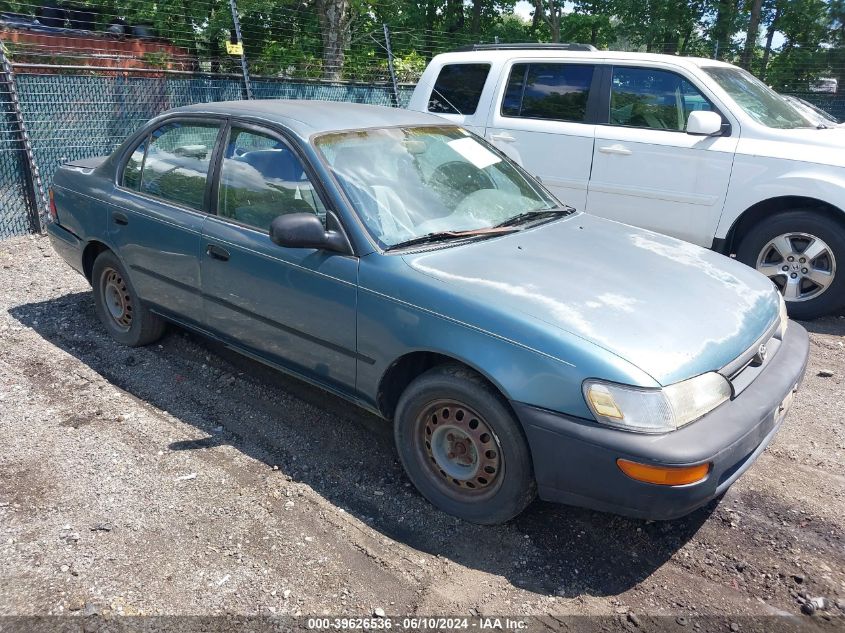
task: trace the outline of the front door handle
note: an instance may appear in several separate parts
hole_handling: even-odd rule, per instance
[[[206,251],[207,255],[215,259],[222,261],[228,261],[230,257],[230,253],[225,249],[219,246],[212,244],[208,244]]]
[[[118,212],[112,212],[112,218],[114,223],[119,225],[124,226],[128,224],[128,218],[125,214]]]
[[[514,142],[518,139],[508,134],[491,134],[490,139],[494,141],[509,142]]]
[[[622,155],[627,156],[632,154],[632,151],[620,144],[614,144],[614,145],[599,147],[599,151],[602,153],[609,154]]]

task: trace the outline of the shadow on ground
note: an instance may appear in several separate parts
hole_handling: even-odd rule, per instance
[[[523,515],[505,526],[483,527],[464,523],[435,510],[411,488],[398,463],[388,423],[344,401],[248,359],[206,339],[172,327],[161,343],[141,349],[128,349],[109,339],[96,319],[90,293],[78,293],[43,302],[27,304],[9,310],[13,317],[127,392],[208,434],[208,438],[173,442],[168,449],[205,451],[227,443],[253,458],[278,467],[296,481],[305,483],[333,504],[350,512],[384,535],[422,551],[447,558],[465,566],[508,578],[513,585],[541,594],[606,596],[619,594],[646,579],[692,537],[712,512],[714,504],[678,521],[651,523],[536,501]]]

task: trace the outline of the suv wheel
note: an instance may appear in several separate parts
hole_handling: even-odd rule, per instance
[[[519,514],[530,504],[536,493],[529,450],[520,426],[500,396],[483,378],[463,366],[450,364],[433,368],[413,381],[400,398],[395,417],[395,440],[401,461],[409,477],[424,497],[445,512],[474,523],[485,524],[503,523]]]
[[[100,320],[114,339],[121,343],[132,347],[146,345],[160,338],[164,331],[165,324],[162,319],[148,310],[141,302],[122,264],[111,251],[104,251],[95,260],[92,272],[92,282],[96,313]]]
[[[741,241],[737,255],[739,260],[769,277],[785,297],[791,318],[812,319],[837,310],[845,305],[845,228],[837,221],[810,210],[795,210],[780,213],[753,227]]]

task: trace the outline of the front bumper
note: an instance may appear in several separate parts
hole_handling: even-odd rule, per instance
[[[530,445],[540,498],[644,519],[667,520],[686,515],[720,495],[749,468],[774,437],[786,414],[779,407],[799,385],[805,372],[809,349],[808,335],[800,325],[791,321],[781,347],[762,373],[736,398],[720,406],[699,420],[676,431],[659,435],[640,434],[614,429],[591,421],[570,417],[516,402],[512,404],[524,428]],[[704,481],[682,486],[665,486],[640,482],[626,476],[615,463],[618,458],[662,466],[688,466],[711,462],[713,467]]]

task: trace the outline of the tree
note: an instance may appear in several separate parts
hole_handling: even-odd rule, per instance
[[[751,8],[749,22],[746,34],[746,38],[741,60],[740,64],[743,68],[750,69],[753,56],[757,43],[761,18],[763,0],[751,0]]]
[[[343,73],[345,51],[349,44],[350,38],[352,17],[349,11],[349,0],[315,0],[320,23],[323,47],[323,78],[334,80],[341,80]]]

